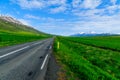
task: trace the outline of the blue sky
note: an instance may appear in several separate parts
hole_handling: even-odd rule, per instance
[[[48,33],[60,35],[70,35],[76,33],[81,33],[85,32],[87,33],[91,32],[102,33],[119,33],[120,35],[120,0],[0,0],[0,14],[4,15],[8,15],[13,17],[19,20],[23,23],[27,25],[29,25],[41,31]]]

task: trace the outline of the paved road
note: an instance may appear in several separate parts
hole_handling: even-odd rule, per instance
[[[0,80],[44,80],[45,72],[46,72],[47,64],[49,60],[51,52],[52,52],[52,48],[53,40],[52,38],[44,40],[32,42],[19,45],[11,46],[12,47],[1,48],[0,51]]]

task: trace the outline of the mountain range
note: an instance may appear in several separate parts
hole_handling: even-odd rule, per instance
[[[105,33],[100,33],[92,32],[88,33],[82,32],[80,33],[78,33],[70,35],[70,36],[79,37],[83,37],[96,36],[108,36],[115,35],[119,35],[117,34]]]

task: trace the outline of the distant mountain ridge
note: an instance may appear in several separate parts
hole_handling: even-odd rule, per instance
[[[89,36],[87,37],[92,36],[108,36],[113,35],[117,35],[117,34],[105,33],[94,33],[96,32],[86,33],[82,32],[80,33],[79,33],[71,35],[69,36],[80,37],[85,37]]]

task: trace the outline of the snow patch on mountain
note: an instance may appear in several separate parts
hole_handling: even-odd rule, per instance
[[[9,22],[13,22],[14,23],[23,25],[24,24],[19,21],[9,16],[6,16],[0,15],[0,19],[2,19]]]

